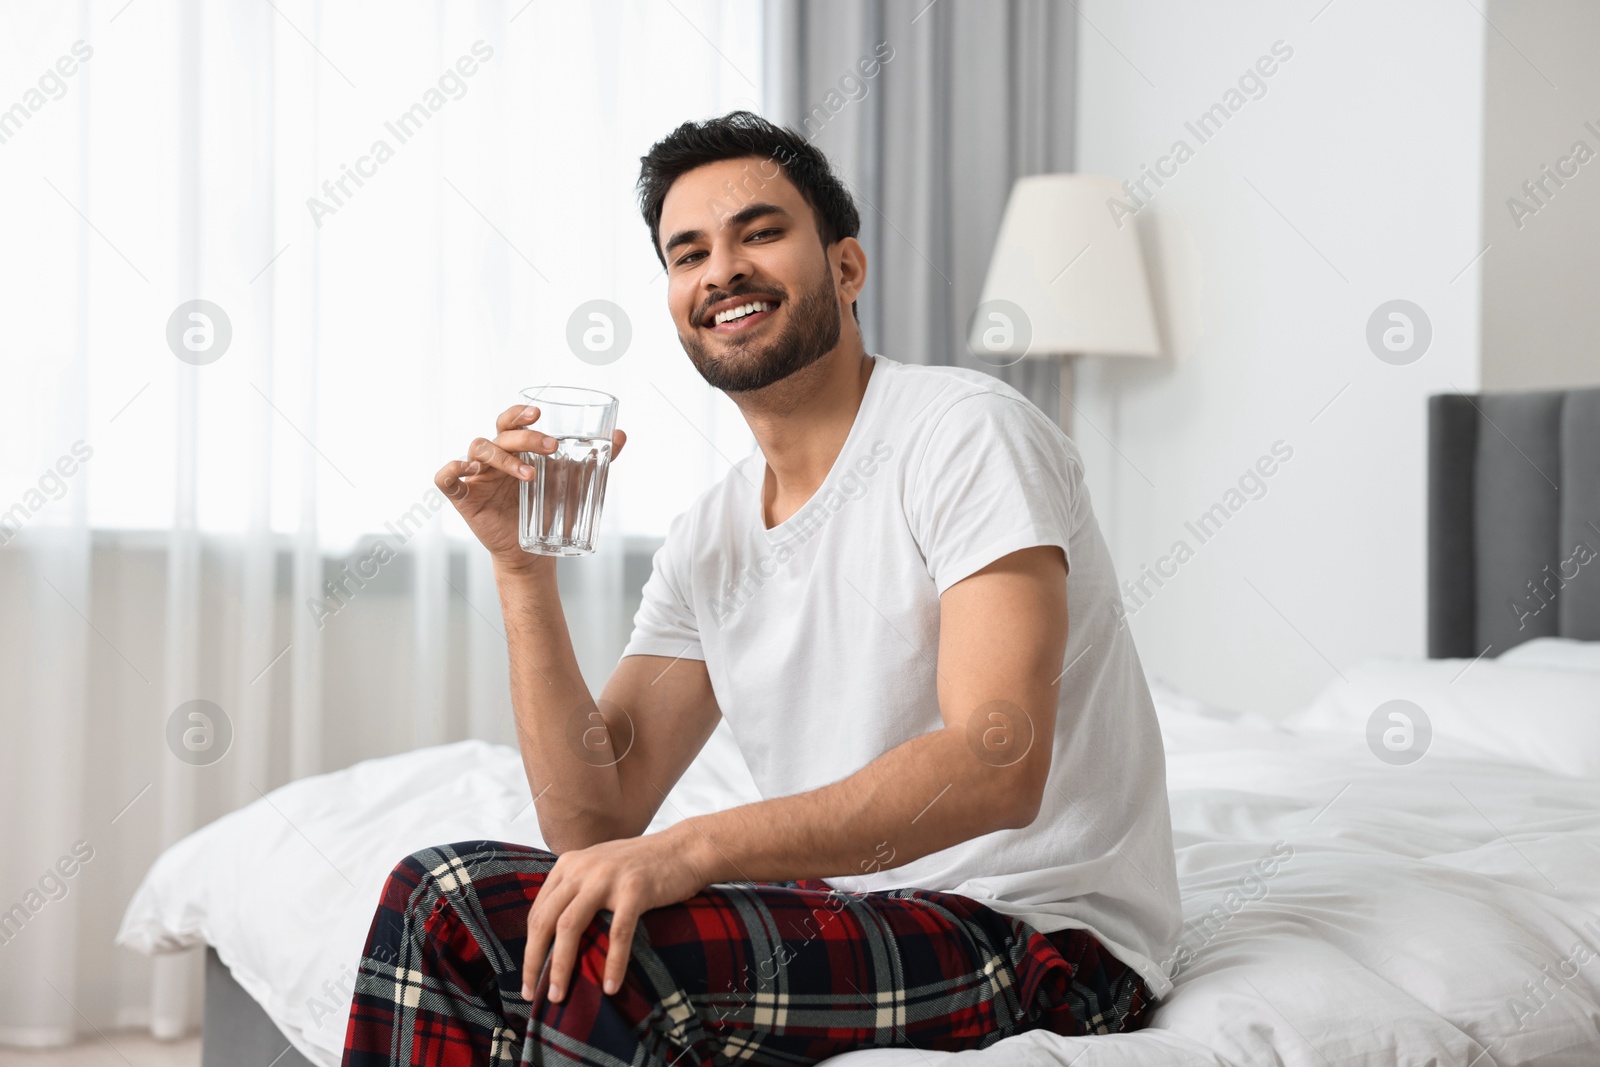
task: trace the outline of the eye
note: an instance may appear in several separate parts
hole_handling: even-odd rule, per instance
[[[784,231],[781,227],[769,227],[751,233],[745,240],[751,240],[768,236],[781,236]],[[696,257],[705,255],[705,251],[697,251],[686,254],[673,262],[675,266],[686,265],[694,261]]]

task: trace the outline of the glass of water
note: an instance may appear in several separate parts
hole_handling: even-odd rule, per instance
[[[522,460],[536,472],[519,486],[519,543],[526,552],[566,557],[594,552],[611,453],[618,404],[616,398],[600,391],[568,386],[548,385],[521,391],[519,399],[540,409],[537,421],[529,427],[557,440],[554,453],[521,453]]]

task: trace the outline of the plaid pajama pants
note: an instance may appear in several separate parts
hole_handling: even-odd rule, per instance
[[[1045,934],[957,894],[914,889],[848,894],[819,881],[718,883],[675,905],[654,909],[640,917],[624,984],[609,997],[601,988],[611,912],[602,910],[580,939],[575,969],[563,1002],[549,1003],[541,981],[532,1005],[521,997],[521,965],[529,908],[557,857],[543,849],[488,841],[428,848],[402,860],[388,879],[373,921],[353,997],[343,1060],[346,1067],[556,1064],[590,1067],[696,1067],[742,1063],[795,1067],[854,1050],[888,1046],[955,1051],[982,1047],[1035,1027],[1071,1035],[1124,1032],[1142,1027],[1151,999],[1143,980],[1082,929]]]

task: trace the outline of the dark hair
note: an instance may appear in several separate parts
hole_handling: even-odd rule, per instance
[[[641,160],[641,170],[637,185],[640,209],[649,228],[652,245],[664,269],[667,263],[660,247],[660,223],[665,197],[677,178],[699,166],[753,155],[774,160],[812,209],[823,249],[846,237],[857,237],[861,219],[849,191],[834,173],[826,156],[802,136],[744,109],[702,122],[686,122],[656,143]],[[852,313],[860,320],[853,301]]]

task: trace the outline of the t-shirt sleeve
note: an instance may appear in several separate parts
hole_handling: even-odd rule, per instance
[[[1081,479],[1081,466],[1067,437],[1038,408],[1026,400],[996,392],[983,392],[959,399],[941,414],[931,431],[928,445],[907,481],[907,514],[940,596],[953,584],[1012,552],[1040,545],[1059,545],[1071,570],[1070,537],[1077,525],[1074,518]]]
[[[632,633],[621,655],[651,655],[704,660],[696,619],[690,594],[688,549],[691,538],[689,513],[683,513],[674,519],[663,543],[654,553],[651,573],[643,588],[641,605],[635,615]]]

